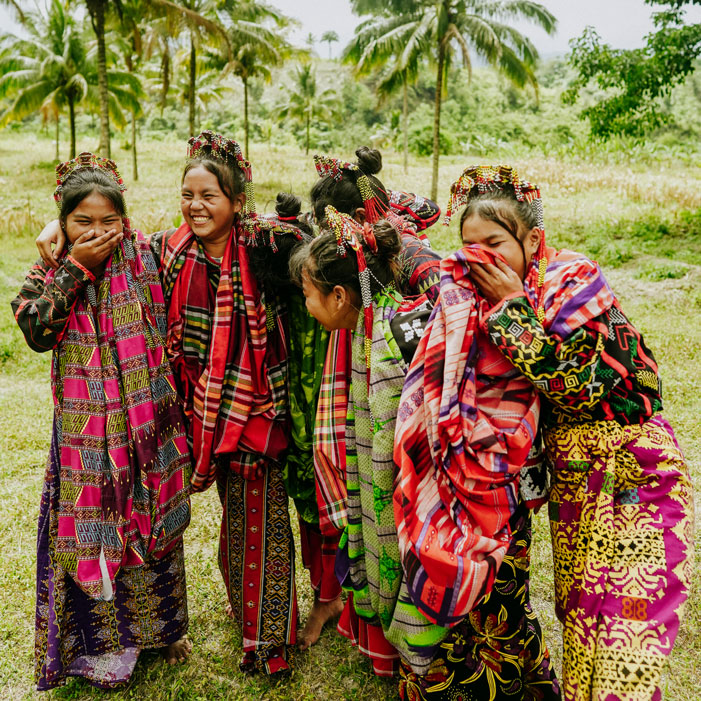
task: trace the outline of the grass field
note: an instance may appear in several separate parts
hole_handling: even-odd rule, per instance
[[[618,164],[565,162],[543,157],[515,161],[520,173],[542,186],[549,243],[583,250],[602,263],[625,310],[645,335],[658,360],[664,385],[666,413],[688,458],[698,496],[701,490],[701,283],[701,167],[679,173],[674,163],[659,163],[653,171],[629,161],[623,153]],[[0,136],[0,295],[5,304],[0,319],[0,550],[0,700],[38,699],[32,685],[35,542],[39,497],[50,436],[51,407],[48,354],[35,354],[26,347],[8,307],[36,255],[33,241],[45,222],[56,215],[53,203],[53,144],[46,140],[7,134]],[[186,535],[187,572],[193,655],[184,667],[168,668],[157,655],[143,656],[129,688],[109,695],[113,699],[347,699],[355,701],[396,698],[395,684],[378,680],[360,654],[330,628],[310,651],[298,655],[297,671],[291,679],[273,685],[263,677],[244,677],[238,670],[242,642],[236,628],[224,615],[225,591],[215,562],[220,510],[215,490],[193,497],[193,521]],[[179,182],[185,145],[175,140],[143,144],[139,183],[131,183],[129,155],[118,149],[114,154],[129,187],[127,197],[133,224],[147,233],[179,222]],[[664,682],[664,699],[681,701],[701,698],[701,603],[698,563],[692,594]],[[270,211],[277,190],[290,190],[305,196],[316,177],[311,158],[299,152],[254,146],[252,153],[259,211]],[[536,516],[532,569],[532,597],[553,656],[559,666],[561,649],[560,628],[553,611],[551,551],[545,513]],[[431,168],[428,160],[416,160],[405,176],[399,158],[388,154],[382,176],[387,185],[428,194]],[[469,162],[489,160],[451,157],[441,160],[440,205],[446,204],[449,184]],[[50,696],[57,699],[93,699],[104,694],[75,679]],[[447,253],[458,246],[455,224],[430,233],[434,246]],[[302,618],[312,605],[307,573],[299,567],[297,577]],[[96,146],[92,142],[78,142],[79,150]]]

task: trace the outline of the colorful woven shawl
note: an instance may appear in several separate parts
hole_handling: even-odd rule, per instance
[[[350,395],[349,420],[346,427],[348,522],[340,543],[340,552],[337,561],[337,574],[346,560],[347,573],[343,582],[344,588],[353,593],[353,604],[358,615],[370,623],[380,622],[387,638],[419,675],[427,670],[439,644],[449,630],[432,624],[417,609],[408,593],[402,566],[392,501],[397,473],[393,458],[396,417],[407,367],[389,324],[395,315],[426,301],[425,297],[403,302],[401,295],[384,293],[378,296],[373,306],[373,330],[369,384],[367,379],[362,318],[353,336],[352,345],[353,374]]]
[[[313,452],[313,434],[323,370],[328,346],[329,333],[310,315],[306,308],[304,298],[299,292],[290,291],[286,301],[289,319],[289,395],[291,426],[291,444],[283,469],[283,477],[288,495],[293,498],[299,516],[307,523],[319,523],[319,517],[316,494]]]
[[[167,345],[170,359],[184,395],[186,416],[190,419],[195,467],[191,483],[196,492],[212,485],[216,475],[216,457],[240,450],[277,458],[285,447],[286,383],[285,329],[279,305],[271,303],[272,330],[267,329],[266,304],[249,269],[242,224],[236,221],[222,258],[216,293],[212,288],[206,252],[186,223],[167,239],[162,254],[164,289],[168,303],[168,328]],[[255,462],[245,461],[245,477],[255,477],[259,466]]]
[[[510,536],[508,522],[518,503],[518,475],[530,451],[538,427],[539,407],[535,389],[493,346],[479,326],[480,316],[487,311],[487,302],[478,298],[468,273],[471,262],[493,262],[494,254],[476,247],[466,247],[444,260],[441,265],[441,288],[438,302],[410,366],[398,411],[394,456],[400,472],[393,500],[402,560],[411,597],[421,613],[440,626],[451,627],[467,615],[489,590],[506,551]]]
[[[547,262],[543,286],[544,290],[543,303],[545,311],[544,327],[552,334],[564,339],[568,337],[576,330],[591,320],[599,316],[615,304],[615,297],[598,265],[582,254],[565,249],[558,250],[544,245],[544,250]],[[526,295],[534,309],[537,309],[538,289],[538,263],[534,258],[525,277],[524,286]]]
[[[52,374],[61,465],[56,558],[86,594],[98,599],[103,592],[102,555],[112,587],[120,567],[141,565],[148,555],[162,556],[177,542],[191,519],[187,482],[190,463],[185,427],[164,345],[165,309],[156,263],[141,233],[129,231],[127,219],[123,239],[107,262],[102,279],[76,300],[63,336],[53,355]],[[55,271],[48,271],[45,284],[50,284]]]

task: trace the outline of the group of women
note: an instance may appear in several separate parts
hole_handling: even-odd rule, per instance
[[[657,366],[641,335],[626,317],[597,265],[579,254],[546,246],[540,190],[508,166],[469,166],[452,186],[447,219],[460,209],[461,249],[442,260],[425,235],[441,214],[431,200],[383,186],[379,152],[363,147],[355,163],[315,156],[319,179],[310,193],[312,212],[302,215],[299,198],[280,192],[275,214],[256,214],[252,170],[236,142],[209,131],[191,139],[181,185],[182,226],[144,238],[128,220],[122,181],[114,162],[88,153],[57,167],[59,217],[37,240],[42,254],[12,304],[18,324],[34,351],[53,350],[52,381],[55,415],[39,516],[35,677],[38,689],[49,689],[79,675],[106,689],[128,682],[141,650],[160,649],[171,664],[190,655],[182,534],[190,521],[190,496],[216,483],[222,507],[219,564],[228,597],[227,613],[242,627],[241,671],[280,675],[293,671],[295,651],[312,645],[329,619],[370,659],[376,675],[397,676],[402,699],[660,699],[660,674],[674,642],[689,586],[693,525],[689,473],[662,408]],[[564,630],[562,685],[557,678],[529,598],[530,514],[547,502],[553,543],[556,611]],[[314,593],[314,605],[298,637],[290,497],[296,505],[303,562]]]

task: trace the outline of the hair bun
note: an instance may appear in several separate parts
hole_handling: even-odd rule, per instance
[[[373,175],[379,172],[382,168],[382,155],[378,150],[365,146],[360,146],[355,152],[357,159],[357,163],[363,173],[367,175]]]
[[[397,231],[393,225],[386,220],[380,220],[372,227],[378,250],[376,255],[388,262],[398,256],[402,249],[401,239]]]
[[[292,193],[282,192],[277,193],[275,209],[278,216],[285,217],[297,217],[301,211],[301,199]]]

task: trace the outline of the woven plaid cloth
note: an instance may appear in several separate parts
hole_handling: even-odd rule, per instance
[[[330,535],[336,534],[345,527],[347,520],[345,470],[345,432],[348,403],[348,385],[351,369],[350,330],[335,330],[330,335],[317,409],[314,437],[314,463],[316,478],[317,498],[319,509],[319,525],[323,534]]]
[[[239,451],[277,458],[287,445],[286,430],[287,399],[286,394],[287,367],[285,329],[281,306],[273,299],[266,304],[249,269],[242,224],[237,220],[219,266],[211,260],[186,223],[167,238],[161,254],[165,295],[168,306],[168,352],[185,400],[185,412],[190,420],[195,467],[191,482],[195,490],[204,490],[214,482],[217,456]],[[257,461],[249,461],[245,476],[252,477],[258,470]],[[274,324],[270,332],[266,327],[266,311],[273,316]]]
[[[398,411],[394,456],[399,469],[394,507],[403,566],[412,600],[422,614],[439,626],[453,626],[465,617],[490,590],[511,538],[509,520],[518,504],[518,475],[532,447],[538,425],[539,405],[534,387],[504,358],[479,327],[480,316],[488,310],[487,302],[479,298],[468,274],[471,262],[494,262],[494,253],[470,246],[457,252],[442,262],[440,297],[409,368]]]

